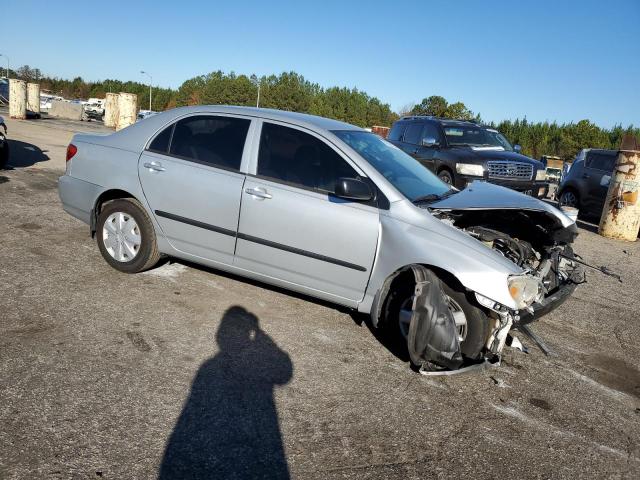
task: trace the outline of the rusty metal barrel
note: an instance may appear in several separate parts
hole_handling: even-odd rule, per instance
[[[105,97],[104,112],[104,125],[111,128],[115,128],[116,126],[118,115],[118,94],[114,93],[106,93]]]
[[[135,94],[121,92],[118,96],[118,114],[116,126],[116,130],[120,130],[135,123],[137,118],[137,95]]]
[[[39,114],[40,112],[40,85],[36,83],[27,83],[27,110]]]
[[[11,118],[22,119],[26,119],[27,103],[27,96],[26,81],[15,79],[9,79],[9,114]]]
[[[599,234],[606,237],[634,242],[637,238],[640,228],[640,197],[639,193],[640,181],[640,147],[635,137],[625,136],[622,143],[611,178],[607,195],[599,226]]]

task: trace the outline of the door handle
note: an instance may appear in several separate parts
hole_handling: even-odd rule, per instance
[[[257,188],[246,188],[245,191],[248,194],[256,198],[263,199],[271,199],[272,195],[268,193],[264,189],[256,187]]]
[[[152,171],[158,172],[162,172],[166,169],[162,167],[161,163],[153,161],[154,162],[146,162],[142,165],[146,168]]]

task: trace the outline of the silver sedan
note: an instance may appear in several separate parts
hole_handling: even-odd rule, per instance
[[[550,205],[501,187],[475,181],[461,192],[444,183],[408,155],[373,133],[338,121],[297,113],[242,107],[202,106],[180,108],[157,114],[109,136],[76,134],[68,148],[66,173],[59,180],[59,191],[65,211],[87,223],[106,262],[122,272],[133,273],[154,267],[162,255],[177,257],[266,282],[368,313],[373,325],[406,341],[412,361],[426,371],[452,370],[500,355],[510,328],[532,321],[563,301],[575,289],[577,269],[570,246],[577,232],[573,221]]]

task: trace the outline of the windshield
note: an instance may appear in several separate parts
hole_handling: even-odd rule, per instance
[[[359,154],[373,167],[380,173],[398,190],[410,200],[415,201],[425,197],[430,197],[434,200],[447,194],[452,189],[417,161],[392,144],[375,134],[361,131],[332,131],[336,135]]]
[[[478,127],[454,126],[449,127],[444,127],[444,131],[449,145],[453,147],[457,145],[479,147],[501,147],[508,151],[513,151],[513,148],[507,139],[500,133],[496,130]]]

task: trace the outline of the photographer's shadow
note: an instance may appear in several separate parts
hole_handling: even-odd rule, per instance
[[[293,368],[289,356],[277,346],[269,336],[260,329],[257,317],[239,306],[233,306],[225,312],[216,336],[220,352],[202,364],[193,382],[190,395],[167,443],[159,474],[160,479],[192,478],[223,479],[242,478],[289,478],[273,392],[274,386],[286,384],[292,377]]]

